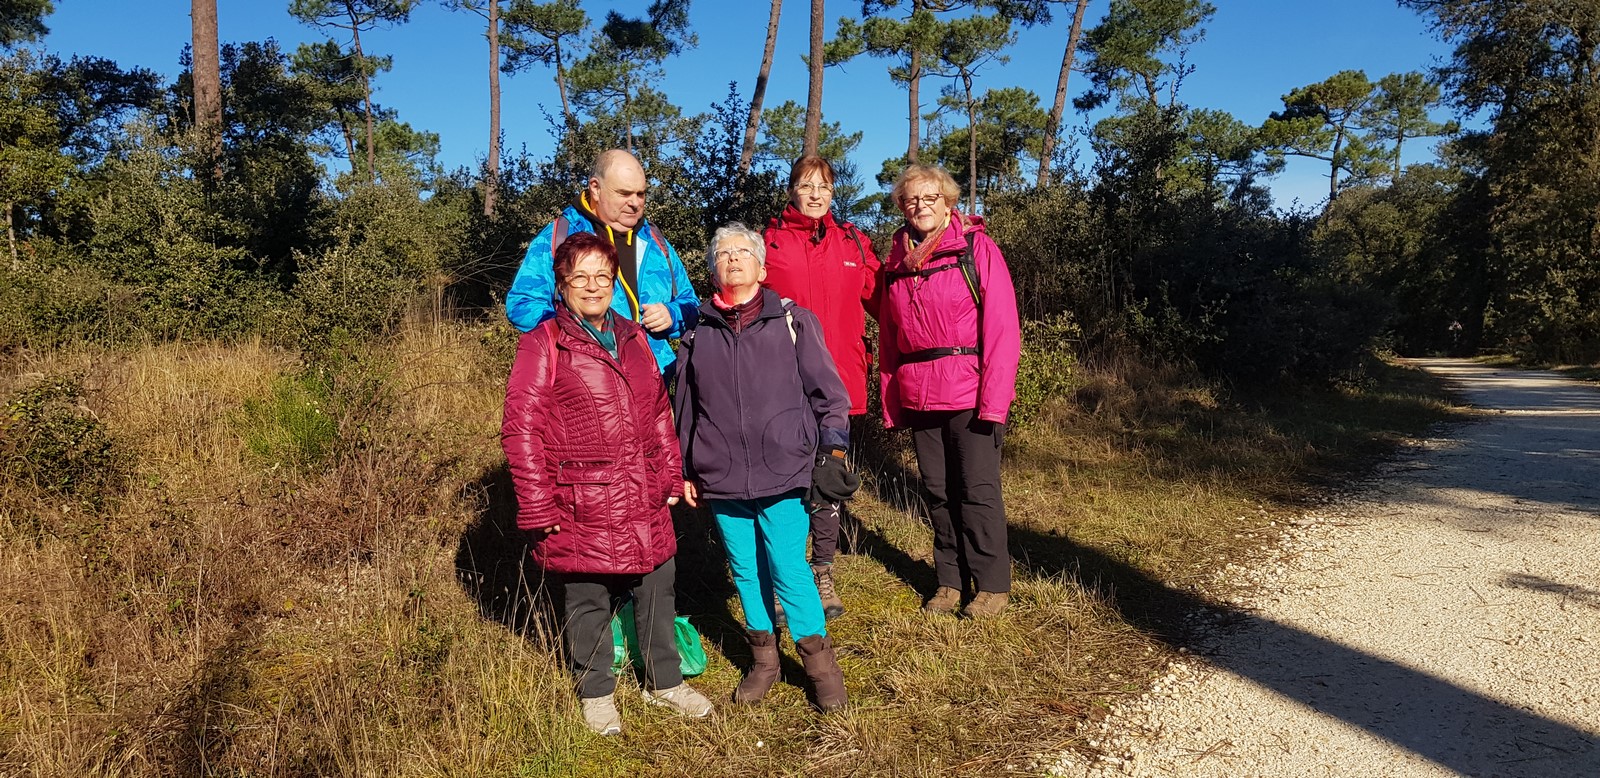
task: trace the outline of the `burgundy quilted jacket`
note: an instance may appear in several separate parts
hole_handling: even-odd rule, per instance
[[[620,358],[613,358],[562,305],[556,315],[522,336],[508,383],[501,437],[518,499],[517,525],[524,530],[540,530],[559,523],[561,531],[545,535],[533,545],[532,556],[545,570],[559,573],[646,574],[674,556],[677,546],[667,499],[682,493],[680,451],[661,374],[639,324],[613,316]]]

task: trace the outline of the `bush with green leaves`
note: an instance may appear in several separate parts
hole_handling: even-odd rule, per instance
[[[317,255],[297,257],[300,271],[293,293],[295,298],[293,335],[297,345],[309,350],[342,348],[367,336],[389,333],[409,308],[424,292],[433,292],[438,300],[451,279],[443,272],[456,255],[469,219],[463,200],[436,204],[422,198],[411,184],[357,185],[337,207],[332,248]]]
[[[71,499],[91,509],[99,509],[116,493],[128,472],[110,432],[84,403],[85,393],[82,375],[48,375],[16,391],[6,400],[4,417],[0,419],[0,469],[6,478],[31,487],[44,494]]]
[[[1082,331],[1069,312],[1061,312],[1043,320],[1028,320],[1023,323],[1022,353],[1015,385],[1016,393],[1010,417],[1013,424],[1026,425],[1050,399],[1066,397],[1074,386],[1074,377],[1078,364],[1076,352]]]

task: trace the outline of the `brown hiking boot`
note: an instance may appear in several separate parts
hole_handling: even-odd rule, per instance
[[[837,593],[832,574],[832,565],[828,564],[812,565],[812,570],[822,603],[825,620],[831,620],[845,613],[845,606]]]
[[[960,607],[961,591],[950,587],[940,586],[934,595],[926,601],[922,607],[924,612],[938,614],[952,614]]]
[[[980,591],[966,607],[962,613],[963,617],[976,620],[989,619],[999,616],[1005,609],[1008,603],[1008,593],[984,592]]]
[[[797,646],[807,676],[811,683],[816,707],[825,712],[843,707],[848,701],[847,693],[830,636],[824,635],[813,635],[797,641]]]
[[[761,701],[780,676],[779,653],[776,635],[772,632],[750,631],[746,636],[754,658],[752,664],[733,693],[733,700],[737,703],[755,703]]]

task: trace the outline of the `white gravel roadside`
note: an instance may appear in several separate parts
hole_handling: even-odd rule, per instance
[[[1484,417],[1478,423],[1456,426],[1408,451],[1359,493],[1296,521],[1262,566],[1236,571],[1258,585],[1242,616],[1195,615],[1202,623],[1193,659],[1176,662],[1148,695],[1122,704],[1087,733],[1096,753],[1066,752],[1040,761],[1046,773],[1073,778],[1112,776],[1498,776],[1527,778],[1600,776],[1600,390],[1549,374],[1491,369],[1462,360],[1420,360],[1418,365],[1449,378]]]

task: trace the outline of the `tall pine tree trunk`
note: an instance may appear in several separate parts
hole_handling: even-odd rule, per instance
[[[1343,145],[1344,139],[1343,129],[1341,128],[1336,133],[1330,156],[1330,186],[1328,202],[1323,213],[1325,217],[1330,214],[1332,205],[1337,196],[1338,187],[1339,156]]]
[[[494,218],[499,184],[500,156],[500,113],[499,0],[488,0],[488,18],[487,35],[489,47],[489,74],[490,134],[484,198],[484,216]]]
[[[918,163],[920,109],[919,96],[919,90],[921,74],[921,52],[913,49],[911,53],[908,74],[909,128],[908,146],[906,157],[909,163],[914,164]]]
[[[972,84],[973,78],[971,73],[963,72],[962,77],[969,121],[968,128],[969,142],[968,191],[967,215],[976,215],[976,194],[978,171],[977,172],[976,107],[972,93]]]
[[[1078,0],[1064,53],[1053,105],[1048,117],[1039,160],[1039,169],[1036,185],[1042,187],[1048,183],[1051,171],[1053,155],[1058,139],[1072,65],[1081,34],[1083,21],[1089,0]]]
[[[353,50],[362,79],[365,120],[365,141],[369,183],[376,183],[375,154],[375,134],[370,82],[372,76],[368,71],[368,65],[362,50],[359,34],[360,25],[354,6],[346,4],[350,11],[351,27],[353,38]]]
[[[760,122],[761,112],[774,54],[782,0],[772,0],[763,58],[752,96],[750,110],[739,165],[740,176],[748,174],[751,167]]]
[[[823,46],[824,0],[811,0],[810,52],[809,62],[810,70],[810,79],[804,141],[803,155],[816,155],[819,146],[823,89]]]
[[[222,110],[220,78],[217,7],[216,0],[191,0],[192,42],[192,79],[195,104],[195,123],[201,135],[203,146],[214,164],[213,175],[220,178],[222,171],[220,159],[222,148]]]
[[[577,121],[570,107],[564,65],[559,40],[554,43],[555,76],[561,101],[564,118],[569,131],[577,127]]]

